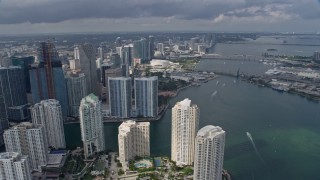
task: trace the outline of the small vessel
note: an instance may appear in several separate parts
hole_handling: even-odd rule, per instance
[[[216,84],[217,86],[219,83],[219,81],[217,81]]]
[[[247,137],[252,141],[253,141],[252,135],[248,132],[246,132]]]

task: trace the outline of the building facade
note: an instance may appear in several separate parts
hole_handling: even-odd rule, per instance
[[[123,77],[110,77],[109,79],[108,77],[108,82],[109,102],[111,116],[123,118],[127,118],[131,117],[132,97],[132,85],[131,78]]]
[[[30,108],[32,120],[32,123],[35,124],[44,126],[47,139],[48,146],[51,146],[57,148],[66,148],[66,147],[63,122],[61,106],[57,100],[53,99],[47,99],[49,100],[44,100],[39,103],[36,104]]]
[[[97,152],[104,151],[105,149],[105,144],[104,135],[102,114],[101,107],[101,101],[99,101],[98,97],[93,94],[89,94],[89,95],[82,99],[81,102],[79,110],[80,118],[81,137],[83,142],[85,158],[87,158],[92,155],[93,155]]]
[[[74,51],[75,57],[75,59],[79,58],[80,60],[81,71],[85,74],[87,87],[87,92],[90,93],[99,94],[99,90],[97,74],[96,59],[96,53],[94,46],[90,44],[81,44],[83,45],[76,46]]]
[[[68,104],[69,114],[67,115],[74,117],[79,117],[79,108],[81,100],[87,95],[86,78],[84,73],[78,72],[68,72],[68,73],[66,76],[67,87],[68,97]]]
[[[49,42],[41,42],[38,51],[38,56],[39,62],[31,65],[29,71],[32,96],[33,103],[37,103],[42,100],[49,99],[56,99],[61,103],[63,116],[67,116],[68,110],[68,100],[67,93],[66,82],[60,59],[57,51],[53,43]]]
[[[148,117],[156,117],[158,113],[158,78],[159,77],[155,76],[153,77],[149,77],[135,78],[134,81],[135,102],[135,106],[136,114],[139,118],[139,116]]]
[[[191,100],[185,98],[184,100],[176,103],[172,110],[172,131],[171,136],[172,134],[171,141],[171,159],[177,163],[177,165],[191,165],[194,161],[194,152],[196,132],[198,131],[200,110],[196,105],[191,105]]]
[[[138,123],[134,121],[130,120],[129,121],[123,122],[119,127],[118,139],[119,153],[119,159],[122,164],[124,167],[127,165],[128,161],[133,159],[137,156],[141,157],[150,156],[150,132],[149,128],[150,124],[149,122],[142,122]]]
[[[48,148],[44,127],[40,125],[36,125],[26,122],[24,122],[9,129],[4,132],[4,138],[6,150],[8,152],[17,152],[28,156],[30,161],[30,168],[33,170],[41,171],[41,167],[46,166],[47,162],[48,154],[47,155]]]
[[[213,126],[209,125],[204,127],[198,131],[195,141],[195,151],[194,174],[194,179],[211,180],[221,180],[222,178],[223,162],[224,158],[225,136],[225,132],[221,128],[217,126]]]
[[[24,70],[20,67],[16,66],[10,66],[8,67],[0,67],[0,89],[3,93],[4,100],[8,118],[11,121],[20,122],[26,120],[27,120],[28,116],[27,107],[28,109],[27,94],[26,89],[25,74]]]
[[[31,170],[29,166],[29,160],[28,156],[21,156],[21,154],[16,152],[3,152],[5,153],[0,153],[0,179],[7,180],[31,180]]]

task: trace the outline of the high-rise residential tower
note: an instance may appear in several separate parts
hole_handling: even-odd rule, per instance
[[[42,100],[49,99],[56,99],[60,102],[62,109],[63,116],[67,116],[68,108],[68,99],[67,95],[66,82],[63,71],[61,62],[57,51],[53,43],[49,42],[41,42],[38,51],[38,56],[39,62],[35,63],[30,66],[30,78],[31,88],[33,103],[37,103]]]
[[[148,122],[142,122],[138,123],[134,121],[130,120],[129,121],[123,122],[119,127],[118,139],[119,153],[119,159],[122,164],[124,167],[127,165],[128,161],[134,159],[134,157],[139,156],[139,157],[150,156],[150,134],[149,129],[150,123]]]
[[[171,159],[177,163],[177,165],[191,165],[194,161],[194,149],[196,133],[198,131],[199,117],[200,113],[199,109],[197,105],[191,105],[191,100],[185,98],[184,100],[176,103],[172,110],[172,131],[171,136],[172,134],[171,141]]]
[[[17,122],[26,120],[28,117],[27,108],[28,104],[27,99],[27,95],[24,74],[25,73],[23,69],[19,67],[15,66],[11,66],[9,67],[0,67],[0,91],[2,91],[4,99],[5,105],[4,109],[5,108],[7,112],[8,119],[13,121],[17,121]]]
[[[148,43],[146,38],[142,38],[139,40],[133,41],[133,58],[140,59],[141,59],[142,62],[147,62],[148,60]]]
[[[149,77],[135,78],[134,81],[135,101],[135,108],[137,116],[149,117],[153,117],[157,116],[158,110],[158,78],[159,77],[155,76],[153,77]]]
[[[209,180],[222,180],[222,172],[224,156],[225,138],[225,132],[220,127],[216,126],[209,125],[204,127],[198,131],[195,141],[195,150],[194,173],[194,179]]]
[[[45,127],[45,131],[47,139],[48,146],[51,146],[57,148],[66,148],[66,147],[63,122],[62,113],[61,107],[58,100],[53,99],[47,99],[49,100],[44,100],[39,103],[36,104],[30,108],[32,120],[33,125],[34,124],[41,125]]]
[[[66,76],[67,86],[68,98],[68,102],[69,116],[75,117],[79,117],[79,108],[81,100],[87,95],[86,78],[83,72],[68,72]]]
[[[164,55],[164,44],[162,43],[158,43],[157,46],[157,50],[162,54],[160,55]]]
[[[48,154],[47,155],[48,148],[46,138],[44,131],[44,127],[40,125],[35,125],[28,122],[24,122],[9,129],[4,132],[4,138],[6,150],[8,152],[17,152],[23,155],[27,155],[30,161],[30,165],[32,170],[36,170],[41,171],[41,167],[46,166],[47,162]]]
[[[81,137],[83,142],[85,158],[87,158],[97,152],[104,151],[105,149],[105,144],[103,127],[103,123],[101,107],[101,101],[99,101],[98,97],[93,94],[89,94],[89,95],[82,99],[81,102],[79,110],[80,115],[80,119]]]
[[[154,45],[155,41],[154,43],[155,40],[155,37],[153,36],[149,36],[148,39],[147,44],[148,42],[148,59],[149,61],[153,59],[154,57],[154,49],[155,49]]]
[[[29,160],[28,156],[23,156],[19,153],[15,152],[3,152],[5,153],[0,153],[0,179],[7,180],[31,180],[31,170],[29,166]]]
[[[127,118],[131,117],[132,96],[132,85],[131,78],[123,77],[111,77],[109,78],[108,79],[108,85],[110,112],[112,117],[113,116],[123,118]]]
[[[81,44],[83,45],[76,46],[75,49],[75,60],[79,55],[81,70],[85,75],[86,76],[87,92],[90,93],[99,94],[98,82],[97,75],[96,59],[96,55],[94,46],[90,44]]]

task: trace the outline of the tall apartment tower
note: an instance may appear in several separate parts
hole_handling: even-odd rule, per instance
[[[74,52],[75,50],[75,60],[79,55],[81,69],[83,73],[84,73],[86,77],[87,91],[89,93],[99,94],[98,85],[97,72],[96,61],[96,57],[95,48],[90,44],[84,44],[82,45],[76,46]]]
[[[139,157],[150,156],[150,134],[149,129],[150,123],[148,122],[142,122],[138,123],[134,121],[130,120],[129,121],[123,122],[119,127],[118,139],[119,151],[119,157],[120,161],[124,167],[127,165],[128,161],[134,159],[134,157],[139,156]]]
[[[7,113],[6,105],[5,103],[5,99],[3,91],[0,91],[0,145],[1,147],[4,143],[3,138],[4,129],[5,131],[9,126],[8,118]]]
[[[79,110],[80,117],[81,137],[83,142],[85,158],[87,158],[97,152],[104,151],[105,149],[105,143],[104,136],[103,123],[101,107],[101,101],[99,101],[98,97],[93,94],[89,94],[89,95],[82,99],[81,102]]]
[[[158,43],[157,46],[157,50],[162,54],[160,55],[164,55],[164,44],[162,43]]]
[[[103,61],[104,61],[104,52],[102,47],[99,47],[98,50],[98,58],[102,59],[100,60]]]
[[[171,154],[171,159],[177,163],[177,165],[191,165],[194,161],[194,149],[196,133],[198,129],[200,111],[197,105],[191,105],[191,100],[185,98],[184,100],[176,103],[172,110],[172,121]]]
[[[32,120],[32,123],[35,124],[44,126],[47,139],[48,145],[57,148],[66,148],[66,147],[63,122],[62,113],[61,107],[58,100],[53,99],[47,99],[49,100],[44,100],[39,103],[36,104],[30,108]]]
[[[198,131],[195,141],[195,150],[194,173],[194,179],[213,180],[222,180],[222,172],[224,156],[225,138],[225,132],[220,127],[216,126],[209,125],[204,127]]]
[[[85,73],[77,72],[68,72],[66,76],[67,86],[68,98],[68,102],[69,116],[75,117],[79,117],[79,108],[81,100],[87,95],[86,78],[84,74]]]
[[[133,57],[133,52],[132,54],[133,50],[133,46],[132,44],[130,45],[124,46],[123,51],[123,64],[128,64],[130,66],[132,65]]]
[[[49,42],[41,42],[38,51],[38,56],[39,62],[31,65],[29,70],[30,74],[30,78],[31,88],[33,103],[37,103],[42,100],[49,99],[56,99],[61,103],[63,116],[67,116],[68,108],[66,83],[62,66],[58,53],[53,43]]]
[[[7,113],[7,115],[9,120],[18,122],[26,120],[28,117],[27,108],[28,104],[27,99],[27,95],[25,81],[25,71],[21,68],[17,66],[11,66],[7,67],[0,67],[0,91],[2,91],[5,102],[5,106]]]
[[[153,36],[149,36],[148,39],[147,43],[148,41],[148,59],[149,61],[153,59],[154,57],[154,49],[155,49],[154,45],[155,41],[155,37]]]
[[[134,80],[135,100],[135,108],[137,116],[149,117],[153,117],[157,116],[158,110],[158,78],[159,77],[155,76],[153,77],[149,77],[135,78]]]
[[[109,101],[111,116],[113,116],[123,118],[127,118],[131,117],[132,96],[132,85],[131,78],[123,77],[111,77],[109,78],[108,79],[108,83]]]
[[[28,122],[24,122],[9,129],[4,132],[4,138],[6,150],[8,152],[17,152],[23,155],[27,155],[30,161],[30,168],[33,170],[41,171],[41,167],[46,166],[48,157],[47,150],[47,145],[46,136],[44,132],[44,127],[40,125],[35,125]]]
[[[0,153],[0,179],[7,180],[31,180],[31,170],[29,166],[29,160],[28,156],[23,156],[19,153],[15,152],[3,152],[5,153]]]

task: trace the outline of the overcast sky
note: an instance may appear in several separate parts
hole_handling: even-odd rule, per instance
[[[320,0],[0,0],[0,34],[52,33],[75,32],[103,32],[126,31],[234,31],[292,32],[320,32]]]

